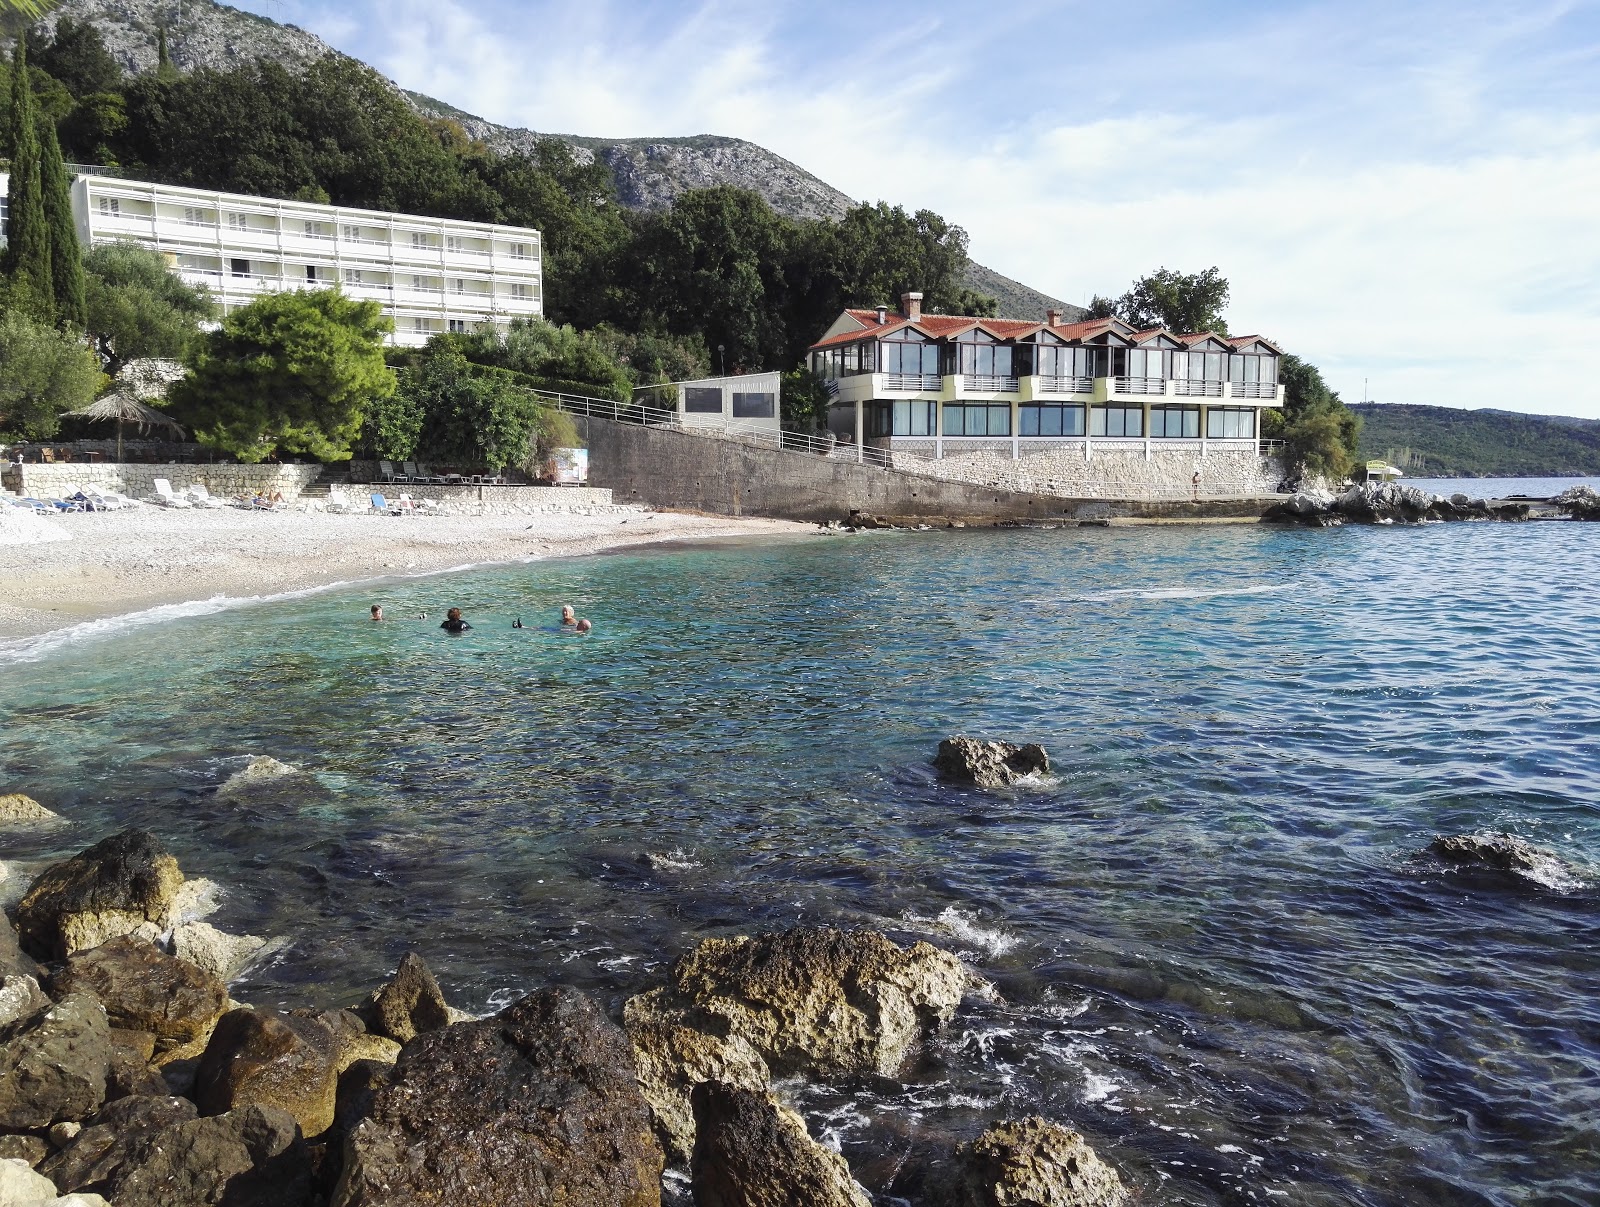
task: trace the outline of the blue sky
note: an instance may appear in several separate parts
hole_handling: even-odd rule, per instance
[[[969,230],[973,258],[1070,302],[1123,291],[1134,277],[1163,265],[1192,272],[1216,264],[1233,284],[1232,329],[1263,332],[1319,365],[1344,397],[1600,416],[1592,362],[1600,337],[1600,3],[1367,2],[1102,5],[1058,0],[1014,0],[1010,4],[752,3],[747,0],[551,3],[522,0],[234,0],[235,5],[300,25],[410,87],[498,121],[543,131],[612,136],[732,134],[767,146],[855,197],[934,209]]]

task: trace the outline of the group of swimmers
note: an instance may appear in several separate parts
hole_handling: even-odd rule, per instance
[[[561,606],[560,631],[566,635],[588,635],[594,629],[591,620],[577,616],[571,604]],[[439,627],[453,635],[472,630],[472,626],[465,620],[459,607],[453,607],[448,610],[446,618]],[[370,607],[370,619],[375,622],[386,621],[382,605],[375,604]],[[510,627],[517,629],[524,629],[522,619],[518,616]],[[427,612],[421,612],[416,619],[428,620]]]

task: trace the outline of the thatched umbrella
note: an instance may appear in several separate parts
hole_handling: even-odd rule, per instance
[[[141,433],[153,427],[170,430],[180,437],[185,433],[183,427],[169,416],[139,401],[126,392],[114,392],[81,409],[66,413],[72,416],[95,420],[117,420],[117,462],[122,462],[123,425],[127,423],[136,423]]]

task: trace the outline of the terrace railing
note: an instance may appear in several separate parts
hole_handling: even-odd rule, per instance
[[[885,375],[885,388],[889,390],[922,392],[931,391],[938,392],[941,388],[941,377],[937,374],[920,374],[890,373]]]
[[[1126,395],[1163,395],[1165,391],[1165,379],[1160,378],[1120,376],[1113,378],[1112,393]]]
[[[1013,393],[1019,391],[1019,379],[1013,376],[966,374],[963,382],[965,390],[973,392]]]
[[[1223,393],[1223,383],[1218,380],[1178,379],[1175,383],[1175,391],[1178,396],[1221,397]]]
[[[1088,376],[1040,376],[1040,393],[1057,394],[1087,394],[1093,391],[1093,378]]]

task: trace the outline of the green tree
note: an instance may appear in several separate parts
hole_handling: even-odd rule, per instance
[[[0,311],[0,429],[30,439],[49,439],[57,433],[61,412],[86,406],[96,395],[105,380],[91,352],[71,333],[39,322],[17,310]]]
[[[86,329],[107,373],[114,377],[129,361],[150,358],[187,360],[200,339],[199,323],[215,318],[218,309],[206,291],[188,285],[168,270],[161,256],[129,242],[96,246],[85,258]]]
[[[966,232],[927,209],[909,215],[902,207],[879,203],[874,205],[863,204],[848,211],[836,229],[834,257],[844,304],[856,306],[887,305],[896,308],[905,292],[922,292],[924,309],[930,312],[966,313],[965,308],[983,305],[962,283],[968,261]]]
[[[89,21],[80,22],[64,16],[57,23],[51,36],[34,30],[28,34],[29,54],[34,64],[66,87],[73,97],[80,98],[93,94],[114,92],[122,85],[123,73],[115,58],[108,51],[97,27]]]
[[[668,336],[653,332],[625,332],[609,324],[604,324],[587,333],[624,372],[635,386],[653,385],[699,379],[710,376],[712,371],[710,355],[703,340],[698,335]]]
[[[307,454],[325,461],[348,459],[368,406],[396,390],[395,376],[384,363],[383,337],[392,327],[376,302],[352,300],[333,290],[266,295],[225,317],[220,329],[205,336],[193,360],[193,373],[168,394],[175,417],[193,429],[198,440],[247,462],[259,462],[275,452]]]
[[[90,94],[79,100],[61,124],[60,131],[63,149],[74,161],[117,166],[117,153],[113,147],[126,135],[128,124],[126,101],[118,92]]]
[[[84,267],[72,208],[71,179],[66,167],[53,123],[46,122],[42,124],[40,163],[44,205],[49,234],[53,300],[56,318],[82,328],[87,322]]]
[[[162,24],[158,29],[156,78],[164,82],[170,82],[178,78],[180,74],[170,55],[168,32],[166,25]]]
[[[408,388],[408,374],[404,371],[398,375],[398,387],[392,395],[373,399],[366,409],[357,448],[370,459],[403,462],[415,458],[426,417],[423,400],[415,390]]]
[[[1338,395],[1328,387],[1317,367],[1292,354],[1280,358],[1279,379],[1285,390],[1285,401],[1281,418],[1263,426],[1264,435],[1278,435],[1285,441],[1286,461],[1291,467],[1300,465],[1333,481],[1343,480],[1351,470],[1360,434],[1361,420],[1343,404]]]
[[[419,454],[437,462],[497,468],[528,465],[535,459],[543,410],[531,393],[506,380],[482,374],[458,351],[444,346],[428,354],[404,373],[400,392],[423,422],[416,443]]]
[[[11,161],[4,267],[10,278],[11,303],[45,319],[53,318],[50,235],[41,176],[41,152],[27,65],[25,41],[18,38],[14,51],[11,75],[12,93],[5,149]]]
[[[1185,274],[1163,267],[1136,282],[1116,303],[1117,316],[1139,329],[1161,326],[1180,334],[1208,332],[1226,336],[1228,329],[1222,314],[1228,303],[1230,285],[1215,266],[1196,274]]]
[[[781,408],[784,425],[798,430],[816,432],[825,426],[832,399],[820,379],[804,364],[782,374],[781,383]]]

